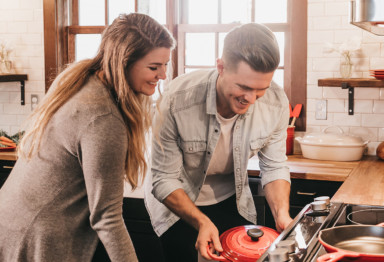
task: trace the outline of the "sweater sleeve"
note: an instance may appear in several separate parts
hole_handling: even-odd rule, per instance
[[[96,231],[99,238],[105,247],[111,261],[137,261],[136,254],[131,240],[124,223],[122,212],[124,178],[127,149],[128,145],[125,126],[117,117],[112,114],[108,114],[95,118],[82,132],[79,140],[80,159],[83,171],[86,187],[90,213],[90,225]]]

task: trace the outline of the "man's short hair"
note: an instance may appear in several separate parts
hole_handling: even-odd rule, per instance
[[[231,30],[225,37],[222,57],[228,69],[233,70],[237,68],[238,63],[242,61],[248,64],[253,70],[266,73],[274,71],[278,67],[280,60],[280,56],[278,44],[272,31],[264,25],[255,23],[250,23],[248,24],[242,25]]]

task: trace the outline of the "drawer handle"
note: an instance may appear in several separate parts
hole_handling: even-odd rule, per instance
[[[300,195],[312,196],[316,195],[316,192],[311,193],[309,192],[303,192],[297,191],[297,194]]]
[[[3,168],[8,169],[12,169],[14,167],[12,166],[3,166]]]

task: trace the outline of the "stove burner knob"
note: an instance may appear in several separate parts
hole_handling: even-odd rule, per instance
[[[313,200],[316,201],[325,201],[327,205],[330,205],[330,197],[328,196],[319,196],[321,197],[317,197]]]
[[[327,209],[327,205],[325,201],[314,201],[316,202],[312,202],[311,205],[312,210],[315,211],[323,210]]]
[[[268,253],[269,262],[282,262],[289,261],[289,259],[288,250],[285,248],[276,248],[276,249]]]
[[[289,240],[284,240],[277,243],[276,246],[278,248],[286,248],[288,251],[288,253],[294,253],[295,251],[296,241],[292,239],[287,239]]]

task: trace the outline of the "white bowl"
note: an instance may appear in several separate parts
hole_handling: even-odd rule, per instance
[[[317,133],[310,133],[301,138],[302,137],[297,137],[296,139],[300,144],[304,158],[320,160],[339,161],[356,161],[361,159],[363,155],[365,148],[369,141],[363,141],[360,137],[348,135],[344,135],[342,130],[343,129],[339,128],[340,134],[328,133],[325,132],[329,127],[323,130],[323,132]]]

